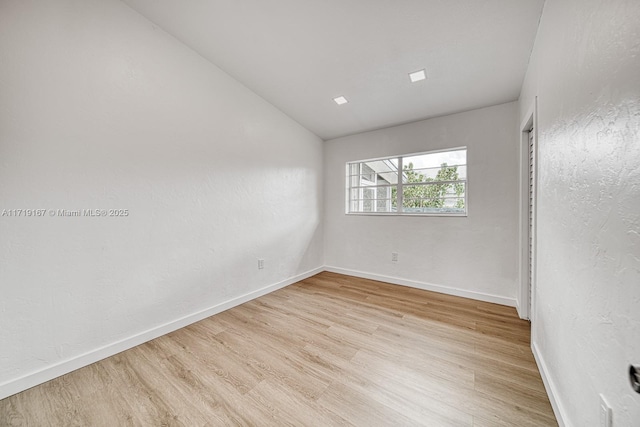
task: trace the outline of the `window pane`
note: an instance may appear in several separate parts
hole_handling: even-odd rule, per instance
[[[363,181],[367,181],[374,184],[376,183],[376,174],[374,170],[366,163],[362,163],[361,166],[361,178]]]
[[[393,208],[392,203],[390,199],[384,200],[378,199],[376,203],[376,206],[377,212],[386,212],[386,213],[395,211],[395,208]]]
[[[433,200],[437,204],[435,201],[443,200],[446,198],[464,198],[466,185],[463,183],[430,184],[416,185],[405,185],[403,189],[403,206],[410,206],[410,201],[415,200],[420,200],[424,201]]]
[[[444,207],[415,207],[403,209],[405,214],[430,214],[435,215],[439,214],[446,215],[464,215],[466,212],[464,208],[452,207],[442,206]]]
[[[361,189],[362,195],[362,199],[367,200],[374,199],[375,197],[375,187],[370,187],[372,188],[363,188]]]
[[[387,185],[396,184],[398,172],[397,163],[397,159],[388,159],[384,160],[377,160],[364,162],[360,163],[360,178],[366,184],[359,184],[362,185],[370,184]]]
[[[392,193],[392,187],[378,187],[376,194],[377,199],[376,204],[376,212],[390,212],[393,204],[391,199]]]
[[[465,214],[464,198],[448,198],[446,199],[412,199],[403,201],[403,211],[407,213],[444,214]]]
[[[451,165],[466,165],[466,149],[460,149],[456,150],[408,156],[403,157],[403,164],[407,165],[412,162],[416,168],[428,168],[439,167],[444,163]]]
[[[466,149],[453,151],[433,153],[403,157],[403,182],[407,183],[440,181],[453,181],[462,179],[466,179]]]
[[[378,173],[378,179],[379,177],[378,184],[381,185],[396,185],[398,177],[397,179],[398,173],[396,169],[395,171],[389,172],[382,172]]]

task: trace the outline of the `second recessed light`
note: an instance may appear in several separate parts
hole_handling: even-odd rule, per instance
[[[417,71],[410,73],[409,72],[410,81],[413,83],[426,79],[426,73],[424,69]]]
[[[333,99],[336,104],[341,105],[348,103],[348,101],[344,96],[340,96]]]

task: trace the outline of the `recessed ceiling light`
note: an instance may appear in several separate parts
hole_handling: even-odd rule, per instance
[[[424,69],[410,73],[409,74],[410,79],[412,83],[427,79],[426,78],[426,74]]]
[[[348,103],[348,101],[344,96],[340,96],[333,99],[336,104],[341,105]]]

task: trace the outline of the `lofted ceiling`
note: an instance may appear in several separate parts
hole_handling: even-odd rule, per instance
[[[519,94],[545,0],[122,0],[127,4],[320,137],[326,139],[516,100]],[[408,73],[425,68],[428,79],[410,84]],[[332,98],[344,95],[349,102],[338,107]]]

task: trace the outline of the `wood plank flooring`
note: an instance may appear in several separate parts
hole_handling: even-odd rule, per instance
[[[553,426],[557,425],[529,345],[529,323],[518,319],[514,308],[325,272],[0,401],[0,426],[115,426],[122,425],[187,426],[228,425],[321,426],[340,425],[373,426],[419,425],[434,426]]]

